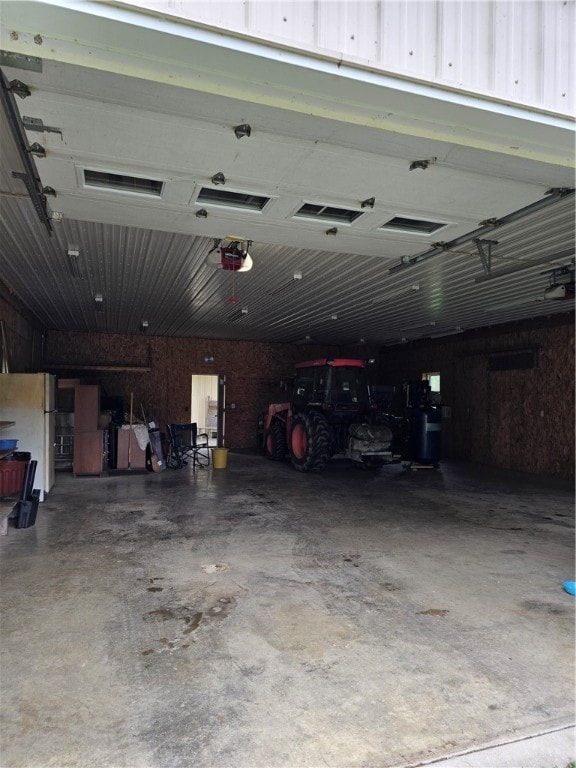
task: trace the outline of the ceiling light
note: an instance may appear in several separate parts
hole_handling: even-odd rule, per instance
[[[76,278],[80,276],[78,261],[79,255],[79,250],[71,248],[67,250],[68,262],[68,266],[71,276]]]
[[[251,126],[248,124],[241,124],[233,128],[236,138],[240,139],[243,137],[250,137],[251,133]]]
[[[213,184],[217,185],[224,184],[226,183],[226,179],[223,173],[224,172],[219,172],[215,174],[214,174],[211,180]]]
[[[295,272],[293,275],[293,279],[294,281],[298,281],[302,279],[302,273],[300,272]]]
[[[141,333],[145,333],[148,331],[149,323],[147,320],[142,320],[140,325],[140,329]]]
[[[103,312],[103,298],[102,294],[96,294],[94,297],[95,306],[95,310],[98,312]]]
[[[50,219],[54,221],[62,221],[63,219],[63,213],[54,211],[50,213]]]
[[[334,321],[338,319],[338,315],[335,313],[331,315],[331,321],[332,319]]]
[[[244,319],[248,314],[248,307],[242,307],[241,309],[237,309],[228,316],[227,319],[230,322],[238,322]],[[233,297],[228,300],[234,304],[238,304],[238,299]]]
[[[548,300],[555,299],[565,299],[567,296],[570,297],[570,292],[567,288],[567,284],[553,284],[547,288],[544,292],[544,298]]]

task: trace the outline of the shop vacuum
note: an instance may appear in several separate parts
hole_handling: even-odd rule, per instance
[[[26,466],[20,499],[15,505],[10,517],[14,519],[16,529],[32,527],[35,523],[40,499],[40,489],[33,489],[33,487],[37,465],[37,461],[33,460],[28,462]]]

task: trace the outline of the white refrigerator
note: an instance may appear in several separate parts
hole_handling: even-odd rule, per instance
[[[18,439],[17,451],[28,452],[37,463],[34,487],[40,490],[40,501],[44,500],[45,494],[49,492],[55,481],[55,376],[44,373],[29,374],[19,373],[0,374],[0,422],[10,422],[9,426],[4,425],[0,433],[0,439]]]

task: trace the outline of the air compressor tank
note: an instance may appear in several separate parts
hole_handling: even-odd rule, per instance
[[[437,465],[440,459],[441,437],[441,410],[436,408],[414,408],[410,417],[410,460],[422,464]]]

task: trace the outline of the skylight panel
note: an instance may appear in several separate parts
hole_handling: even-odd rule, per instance
[[[259,211],[263,209],[270,199],[269,197],[256,195],[248,193],[235,192],[218,188],[209,188],[203,187],[198,195],[197,202],[209,205],[217,205]]]
[[[309,203],[304,203],[293,216],[332,222],[351,223],[361,216],[363,212],[359,210],[341,208],[332,206]]]
[[[447,223],[401,217],[394,217],[381,226],[382,229],[400,231],[409,233],[424,234],[431,234],[446,226]]]
[[[117,191],[121,191],[160,197],[163,189],[163,182],[159,180],[100,171],[84,169],[84,179],[85,185],[105,189],[111,189]]]

